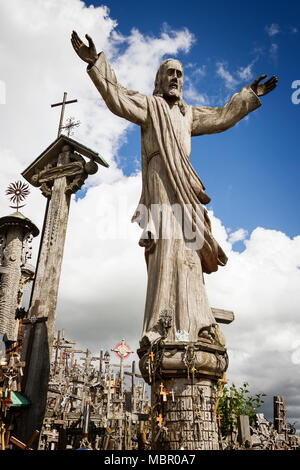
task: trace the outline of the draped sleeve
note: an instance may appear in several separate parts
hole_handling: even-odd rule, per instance
[[[238,93],[234,94],[228,103],[223,107],[192,107],[193,117],[191,135],[196,136],[206,134],[220,133],[232,127],[243,118],[251,112],[261,106],[261,103],[258,97],[251,88],[251,87],[247,85]]]
[[[130,121],[141,126],[146,126],[148,117],[146,96],[136,91],[130,90],[119,84],[114,71],[110,65],[103,51],[99,55],[97,60],[93,66],[87,68],[87,72],[97,88],[110,111],[118,116]]]

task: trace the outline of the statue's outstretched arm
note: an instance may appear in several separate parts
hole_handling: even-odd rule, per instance
[[[86,35],[88,42],[88,47],[83,43],[76,32],[72,31],[71,42],[76,53],[82,60],[88,63],[87,71],[91,79],[111,112],[136,124],[143,126],[147,125],[148,114],[147,107],[147,101],[146,96],[134,91],[126,89],[118,83],[116,76],[103,51],[98,55],[92,37]]]
[[[273,76],[264,83],[260,83],[267,75],[262,75],[253,82],[251,86],[247,85],[238,93],[234,94],[228,103],[223,107],[193,107],[192,136],[207,134],[220,133],[232,127],[238,122],[251,112],[261,106],[261,103],[259,97],[263,96],[275,89],[278,81],[277,77]]]

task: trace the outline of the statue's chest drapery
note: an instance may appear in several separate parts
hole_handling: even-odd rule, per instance
[[[170,114],[171,122],[177,138],[185,153],[189,158],[191,151],[191,137],[192,115],[191,107],[187,105],[187,110],[184,116],[180,111],[178,105],[174,105],[172,109],[169,110]],[[143,149],[149,159],[154,154],[158,151],[158,145],[154,130],[151,124],[151,119],[149,119],[149,123],[142,131],[142,141]],[[163,145],[169,145],[169,142],[163,142]]]

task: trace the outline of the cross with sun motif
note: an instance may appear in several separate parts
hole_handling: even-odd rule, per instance
[[[26,206],[24,205],[26,204],[20,205],[20,202],[23,202],[25,199],[30,193],[29,189],[29,185],[20,181],[18,181],[10,184],[6,190],[6,194],[10,196],[11,194],[10,201],[14,204],[16,204],[16,206],[10,206],[11,208],[19,210],[19,208]]]

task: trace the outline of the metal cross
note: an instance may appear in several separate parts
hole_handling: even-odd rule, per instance
[[[64,92],[63,101],[58,103],[52,104],[51,103],[51,107],[62,106],[61,111],[60,120],[59,124],[57,137],[59,137],[61,133],[61,131],[63,127],[63,122],[65,107],[66,104],[69,104],[74,103],[78,101],[77,99],[73,100],[66,101],[67,96],[67,92]]]
[[[71,117],[67,119],[66,124],[64,127],[63,125],[61,129],[67,129],[67,133],[68,137],[73,134],[72,129],[72,128],[80,126],[81,122],[79,121],[74,121],[76,120],[72,117]]]

